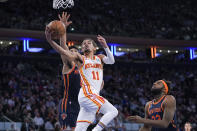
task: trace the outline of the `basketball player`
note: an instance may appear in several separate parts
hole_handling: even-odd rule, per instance
[[[99,112],[105,115],[101,118],[99,122],[93,130],[94,131],[100,131],[114,118],[118,115],[118,110],[110,103],[105,99],[99,95],[100,88],[103,80],[103,64],[114,64],[115,61],[113,56],[109,49],[109,48],[105,40],[102,36],[98,35],[97,39],[102,46],[103,46],[107,56],[101,54],[97,56],[93,55],[96,50],[96,43],[91,39],[87,39],[83,40],[82,45],[82,51],[84,55],[77,53],[70,52],[69,50],[65,50],[54,41],[51,38],[51,33],[52,33],[49,28],[50,27],[46,27],[45,34],[46,34],[46,38],[50,45],[59,53],[66,56],[77,64],[81,78],[81,88],[78,96],[78,100],[80,105],[80,111],[77,120],[77,125],[75,131],[86,131],[87,127],[95,120],[95,114]]]
[[[176,131],[176,117],[175,113],[176,109],[176,102],[175,98],[171,95],[168,95],[169,86],[169,82],[167,82],[164,80],[157,80],[153,85],[151,91],[154,98],[152,101],[147,102],[146,106],[145,107],[145,118],[141,118],[140,116],[130,116],[128,119],[133,122],[138,123],[142,123],[145,125],[139,130],[142,131]]]
[[[78,94],[81,87],[80,84],[80,76],[78,70],[75,65],[75,63],[63,55],[61,55],[62,63],[63,61],[63,66],[62,73],[64,81],[64,92],[63,99],[60,100],[59,105],[59,120],[61,127],[61,131],[66,130],[67,126],[70,126],[73,131],[76,125],[76,122],[80,107],[79,106],[78,100],[76,94]],[[78,48],[74,46],[68,47],[66,44],[66,32],[60,39],[60,45],[62,48],[66,50],[70,50],[72,52],[78,52]],[[59,19],[63,22],[66,28],[73,22],[69,21],[68,20],[70,16],[70,15],[64,12],[63,12],[61,17],[59,14]]]

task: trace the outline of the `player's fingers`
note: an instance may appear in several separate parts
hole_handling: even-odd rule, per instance
[[[67,25],[73,24],[72,23],[72,21],[69,21]]]
[[[47,25],[45,29],[47,31],[49,31],[49,27]]]
[[[62,19],[59,13],[58,15],[59,19],[61,20]]]
[[[68,16],[67,15],[67,12],[64,12],[64,17]]]
[[[70,14],[68,14],[66,18],[68,20],[70,18]]]

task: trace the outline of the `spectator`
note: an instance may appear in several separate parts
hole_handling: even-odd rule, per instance
[[[33,120],[38,129],[43,129],[44,121],[42,117],[41,118],[39,113],[36,113],[36,115]]]

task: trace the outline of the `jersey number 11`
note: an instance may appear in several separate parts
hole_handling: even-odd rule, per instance
[[[93,72],[92,70],[93,80],[99,80],[99,73],[97,71],[96,74],[94,70]]]

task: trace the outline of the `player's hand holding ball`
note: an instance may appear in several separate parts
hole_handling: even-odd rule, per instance
[[[97,38],[98,41],[104,48],[108,48],[107,42],[106,42],[105,38],[100,35],[98,35]]]
[[[48,26],[46,26],[45,33],[46,38],[49,43],[52,41],[51,34],[53,33]]]

